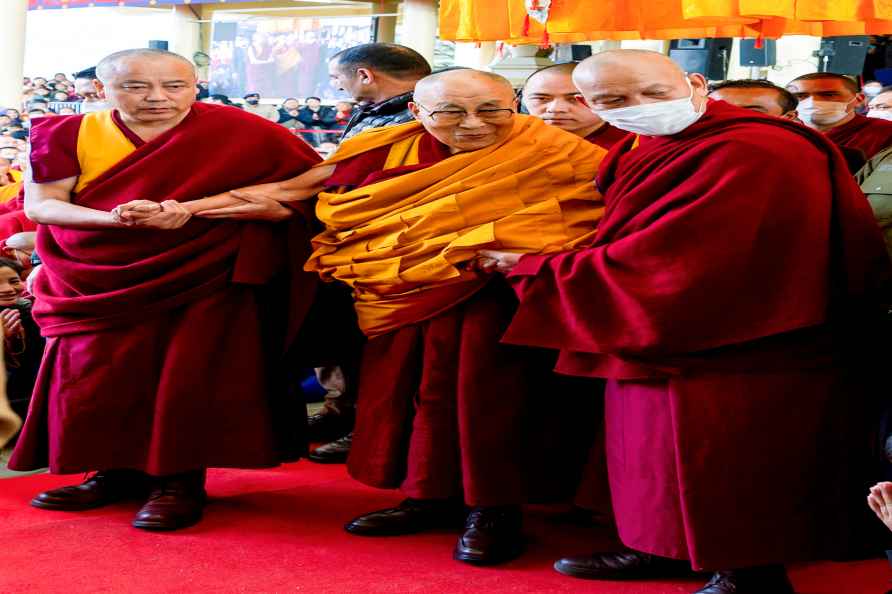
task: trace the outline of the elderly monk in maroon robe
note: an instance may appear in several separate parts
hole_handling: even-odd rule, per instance
[[[565,63],[545,67],[532,74],[526,81],[522,91],[523,104],[531,115],[541,119],[547,124],[575,134],[607,150],[626,137],[628,133],[612,126],[602,120],[586,106],[571,77],[577,63]]]
[[[798,77],[788,84],[787,89],[800,101],[797,110],[799,119],[808,126],[823,133],[838,146],[861,151],[866,161],[871,159],[882,150],[892,145],[892,122],[875,118],[868,118],[859,114],[854,110],[865,100],[857,82],[848,76],[831,73],[813,73]]]
[[[297,219],[283,224],[280,204],[254,210],[255,222],[201,220],[191,215],[205,207],[202,197],[245,185],[291,178],[319,161],[315,153],[283,128],[236,109],[195,103],[196,81],[193,65],[180,55],[156,50],[129,50],[106,57],[97,68],[112,109],[78,116],[41,119],[32,131],[32,179],[27,187],[25,205],[28,216],[40,223],[36,245],[44,264],[35,284],[34,316],[48,342],[24,431],[9,464],[12,469],[28,470],[47,466],[55,473],[97,472],[82,484],[39,494],[31,504],[42,509],[79,511],[134,497],[145,503],[132,524],[143,529],[177,529],[197,522],[202,515],[206,467],[269,467],[300,454],[301,441],[274,430],[274,419],[298,427],[300,417],[283,410],[274,368],[314,292],[314,282],[299,271],[309,250],[309,235]],[[220,140],[235,135],[240,139],[235,149]],[[133,211],[123,215],[123,202]]]
[[[576,483],[559,470],[573,456],[581,467],[590,439],[554,459],[541,460],[542,413],[531,410],[536,398],[558,393],[548,351],[498,344],[516,307],[516,298],[504,279],[483,277],[465,266],[481,247],[498,247],[539,254],[591,241],[600,213],[600,201],[592,180],[605,150],[537,119],[517,113],[512,85],[500,76],[467,69],[437,74],[419,81],[410,108],[418,121],[369,131],[345,141],[329,161],[299,179],[252,190],[287,201],[290,194],[304,197],[316,170],[328,177],[315,211],[327,229],[313,240],[316,250],[306,268],[351,286],[360,325],[369,339],[364,349],[358,390],[357,421],[348,467],[352,476],[374,487],[399,488],[409,497],[397,507],[359,516],[345,527],[357,535],[393,535],[465,526],[453,558],[474,564],[509,561],[523,550],[520,507],[539,489],[567,482],[566,495]],[[569,427],[560,436],[578,437]],[[236,207],[217,212],[237,214]],[[538,476],[539,467],[550,475]]]
[[[620,50],[601,53],[583,62],[573,75],[589,104],[610,124],[639,134],[614,148],[598,173],[607,209],[593,246],[559,255],[520,255],[499,251],[482,252],[480,266],[508,273],[521,303],[504,341],[560,349],[558,372],[606,378],[606,440],[608,475],[619,535],[629,550],[560,560],[555,569],[571,576],[595,579],[659,578],[692,569],[717,572],[699,594],[792,593],[784,568],[785,563],[824,557],[844,541],[846,498],[860,509],[867,486],[854,476],[866,457],[870,400],[854,365],[863,354],[865,324],[876,311],[879,290],[889,277],[889,261],[868,204],[848,173],[839,151],[822,136],[798,124],[706,99],[706,81],[699,75],[686,75],[668,57],[650,52]]]

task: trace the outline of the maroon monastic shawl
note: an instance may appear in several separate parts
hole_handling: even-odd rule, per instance
[[[839,146],[860,151],[868,161],[882,150],[892,145],[892,122],[876,118],[869,118],[856,114],[852,120],[840,126],[832,128],[825,132],[827,137]]]
[[[631,137],[613,151],[602,165],[598,184],[605,196],[606,211],[593,247],[556,255],[524,256],[511,275],[522,304],[505,338],[507,342],[561,349],[560,371],[612,378],[646,378],[690,355],[820,326],[830,321],[831,312],[875,304],[880,287],[889,279],[889,261],[870,206],[848,172],[842,154],[823,136],[797,123],[761,115],[712,100],[705,116],[681,133],[670,137],[642,138],[636,149]],[[759,366],[782,363],[760,359]],[[739,364],[753,365],[749,357]],[[788,351],[781,344],[775,352]]]

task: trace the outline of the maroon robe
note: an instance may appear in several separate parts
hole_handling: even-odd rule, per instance
[[[300,428],[300,417],[274,412],[275,403],[285,403],[276,372],[283,348],[300,324],[316,288],[313,276],[298,271],[309,253],[309,230],[302,219],[280,224],[192,219],[179,230],[91,229],[40,225],[36,246],[45,266],[36,279],[34,317],[48,341],[26,424],[9,465],[12,469],[27,470],[49,465],[52,472],[69,473],[112,468],[134,468],[159,476],[212,466],[262,467],[276,464],[280,456],[294,457],[304,445],[274,432],[274,421]],[[238,110],[197,103],[181,124],[150,142],[141,141],[116,118],[116,123],[138,148],[71,198],[73,203],[105,211],[134,198],[188,201],[243,186],[286,179],[303,172],[320,159],[308,146],[280,127]],[[32,131],[34,180],[41,183],[78,175],[76,149],[78,117],[42,119]],[[235,134],[239,137],[237,151],[221,140]]]
[[[870,160],[879,152],[892,145],[892,121],[875,118],[868,118],[856,113],[852,120],[840,126],[831,128],[824,133],[829,139],[839,146],[857,150],[861,152],[866,160]]]
[[[711,100],[705,116],[684,131],[671,137],[642,138],[636,148],[631,137],[608,156],[598,177],[607,207],[594,247],[552,256],[524,256],[510,276],[522,303],[504,341],[560,349],[559,372],[606,378],[606,442],[609,482],[619,535],[629,548],[688,561],[697,569],[722,569],[802,560],[831,554],[846,532],[844,499],[862,504],[866,487],[853,476],[866,458],[870,398],[854,365],[871,346],[853,339],[865,340],[863,319],[876,312],[878,287],[889,278],[889,261],[869,206],[847,171],[839,151],[818,134],[798,125]]]
[[[605,122],[603,125],[584,138],[589,142],[597,145],[609,151],[613,146],[629,136],[629,133],[613,126]]]
[[[498,343],[516,308],[516,299],[505,281],[497,278],[469,299],[434,317],[368,340],[363,350],[357,400],[357,416],[348,468],[352,477],[378,488],[400,488],[406,496],[421,499],[463,498],[468,505],[503,505],[570,496],[578,481],[593,431],[582,423],[566,427],[566,410],[535,399],[561,392],[581,421],[593,413],[583,390],[574,389],[579,380],[556,377],[551,371],[555,357],[547,351]],[[427,134],[418,148],[421,164],[382,170],[389,147],[371,151],[340,163],[327,183],[332,186],[359,187],[425,167],[450,156],[449,149]]]

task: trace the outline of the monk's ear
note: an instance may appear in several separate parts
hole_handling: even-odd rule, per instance
[[[96,79],[92,80],[94,87],[96,90],[98,95],[103,98],[105,97],[104,89],[104,85],[100,80]]]
[[[363,68],[358,68],[356,71],[356,77],[357,81],[363,84],[371,84],[375,82],[375,76],[373,71],[369,69]]]
[[[408,108],[411,113],[416,120],[421,121],[420,114],[420,110],[417,104],[413,102],[408,102]]]
[[[788,119],[794,120],[798,120],[798,114],[797,110],[793,110],[788,112],[782,115],[783,118]]]
[[[705,97],[707,96],[709,91],[708,82],[702,74],[696,73],[687,74],[688,79],[689,79],[694,90],[695,94]]]

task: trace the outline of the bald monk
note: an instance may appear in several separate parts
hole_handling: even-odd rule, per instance
[[[503,341],[560,349],[558,372],[606,378],[606,437],[608,475],[618,532],[627,550],[560,559],[555,569],[570,576],[593,579],[657,579],[694,570],[716,572],[699,594],[793,593],[783,564],[828,556],[845,540],[847,500],[860,510],[867,485],[857,475],[866,458],[871,412],[862,368],[853,367],[870,347],[864,324],[876,324],[878,286],[888,281],[890,264],[869,206],[846,171],[840,154],[825,137],[797,124],[707,99],[706,81],[698,74],[685,75],[667,56],[649,52],[616,49],[586,59],[573,74],[588,103],[606,122],[638,134],[613,149],[598,174],[607,209],[593,246],[555,255],[517,255],[495,250],[480,253],[480,266],[508,274],[521,303]]]
[[[284,201],[309,194],[310,176],[325,177],[315,212],[327,229],[314,239],[315,251],[306,268],[351,286],[360,325],[367,338],[360,374],[356,429],[348,467],[352,477],[378,488],[400,488],[407,497],[398,507],[365,514],[347,524],[346,530],[357,535],[400,535],[438,528],[465,528],[453,552],[456,560],[484,564],[502,563],[518,555],[523,547],[520,506],[537,485],[531,485],[530,469],[538,449],[528,428],[536,425],[533,399],[549,392],[551,362],[540,350],[498,344],[517,303],[505,281],[483,277],[466,266],[478,249],[492,246],[524,253],[545,253],[590,241],[602,209],[592,181],[605,150],[529,116],[517,115],[515,93],[506,78],[473,70],[456,70],[426,77],[417,84],[410,108],[417,122],[368,131],[346,140],[324,166],[294,180],[233,194],[240,196],[273,196]],[[251,204],[219,210],[232,216]]]
[[[278,407],[275,364],[287,339],[284,332],[298,322],[313,284],[287,295],[289,263],[300,269],[300,245],[310,246],[298,223],[273,225],[283,217],[279,209],[255,209],[252,222],[204,220],[194,216],[204,205],[196,199],[246,185],[292,178],[319,161],[313,151],[283,128],[238,110],[195,103],[196,79],[193,64],[176,54],[158,50],[126,50],[104,58],[96,70],[112,109],[83,115],[41,119],[32,129],[31,181],[27,184],[25,210],[40,225],[36,244],[44,265],[36,280],[34,317],[48,341],[26,425],[8,466],[23,471],[48,466],[53,473],[97,472],[80,485],[41,493],[31,504],[47,510],[81,511],[132,498],[144,505],[132,522],[136,528],[169,531],[196,523],[202,516],[206,467],[270,467],[301,452],[300,437],[274,431],[274,418],[299,428],[299,418]],[[219,140],[235,133],[240,137],[237,151]],[[145,216],[120,213],[125,203]],[[246,153],[256,160],[246,168]],[[291,252],[297,261],[278,257]]]
[[[543,120],[546,124],[557,127],[577,135],[607,150],[627,136],[627,133],[612,126],[603,121],[586,106],[573,82],[572,75],[577,63],[565,63],[545,67],[532,74],[526,81],[522,93],[523,103],[530,114]]]
[[[787,88],[799,101],[798,111],[799,117],[806,125],[824,134],[833,142],[839,146],[858,150],[863,153],[865,160],[869,160],[882,150],[892,145],[892,122],[863,116],[856,113],[856,109],[864,100],[864,95],[860,91],[857,82],[848,76],[830,73],[813,73],[798,77],[788,84]]]

